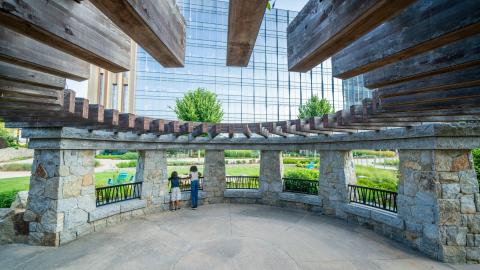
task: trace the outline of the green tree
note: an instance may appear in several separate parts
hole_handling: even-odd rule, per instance
[[[308,119],[308,118],[321,116],[332,112],[332,107],[329,102],[329,101],[323,98],[321,99],[317,96],[312,96],[307,102],[307,103],[299,107],[299,118],[302,119]]]
[[[1,140],[0,145],[4,144],[1,142],[5,142],[6,146],[11,147],[17,146],[16,145],[16,139],[13,135],[12,132],[5,128],[4,122],[0,121],[0,142]]]
[[[188,121],[203,122],[218,123],[222,120],[223,116],[223,112],[222,105],[217,99],[217,95],[203,88],[197,88],[196,90],[187,92],[181,100],[177,98],[175,107],[173,109],[177,116],[178,120]]]

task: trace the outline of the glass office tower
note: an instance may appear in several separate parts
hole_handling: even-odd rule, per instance
[[[288,72],[286,31],[288,23],[292,21],[298,12],[275,9],[267,10],[248,66],[244,68],[226,66],[228,11],[228,2],[212,0],[185,0],[177,1],[187,25],[186,59],[184,68],[163,68],[141,48],[138,49],[137,58],[136,87],[136,114],[168,119],[176,119],[175,114],[172,109],[176,99],[182,97],[185,92],[201,87],[206,88],[216,93],[223,104],[224,114],[224,122],[240,122],[244,123],[296,119],[299,106],[304,104],[313,94],[328,99],[337,111],[343,107],[342,81],[331,76],[331,60],[326,61],[308,73]]]
[[[371,94],[372,90],[369,89],[364,86],[363,74],[358,76],[342,81],[343,87],[343,92],[344,108],[349,109],[351,105],[361,105],[363,99],[367,98],[371,98]]]

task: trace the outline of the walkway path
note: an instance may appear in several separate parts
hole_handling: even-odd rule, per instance
[[[369,230],[348,224],[339,220],[309,213],[257,205],[234,205],[223,204],[202,206],[196,212],[188,209],[152,215],[111,227],[104,232],[94,233],[59,248],[35,247],[16,244],[0,247],[0,259],[3,269],[178,269],[361,269],[410,269],[478,269],[478,265],[452,266],[436,262],[391,240],[382,237]]]

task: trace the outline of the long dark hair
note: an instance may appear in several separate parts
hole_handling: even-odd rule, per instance
[[[171,175],[170,179],[178,178],[178,173],[175,171],[173,171]]]
[[[190,172],[197,172],[198,170],[196,166],[191,166],[190,168]]]

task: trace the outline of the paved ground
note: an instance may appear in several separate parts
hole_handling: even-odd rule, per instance
[[[170,269],[346,269],[351,270],[358,269],[367,270],[382,269],[479,269],[477,265],[456,266],[441,264],[423,256],[395,242],[377,235],[366,229],[348,224],[340,220],[298,211],[255,205],[221,205],[202,206],[196,212],[189,209],[153,215],[114,226],[103,232],[92,234],[59,248],[34,247],[22,245],[9,245],[0,247],[0,269]]]

